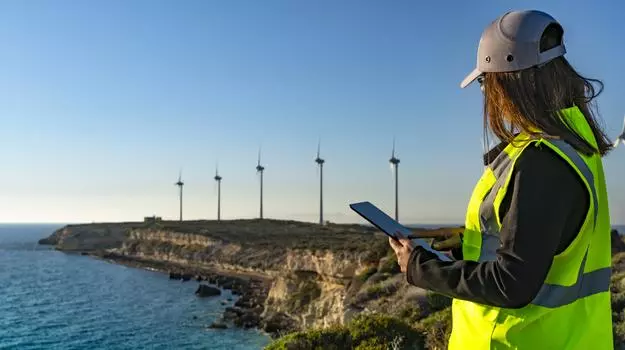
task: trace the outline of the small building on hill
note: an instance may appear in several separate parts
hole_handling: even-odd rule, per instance
[[[157,223],[162,221],[162,218],[159,216],[154,216],[156,215],[152,216],[144,217],[144,223],[148,224],[152,224]]]

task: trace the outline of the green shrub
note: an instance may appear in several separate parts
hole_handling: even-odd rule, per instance
[[[266,347],[265,350],[323,350],[327,349],[331,350],[352,349],[352,344],[351,337],[348,330],[343,327],[333,327],[326,329],[313,329],[308,331],[292,333],[277,340]]]
[[[431,309],[431,312],[439,311],[451,306],[452,299],[444,295],[430,291],[426,291],[426,299]]]
[[[620,263],[625,260],[625,252],[621,252],[614,254],[612,257],[612,266],[618,265]]]
[[[302,332],[293,333],[276,340],[264,349],[269,350],[309,350],[342,349],[375,350],[398,349],[406,350],[423,349],[423,337],[418,330],[395,318],[388,316],[376,314],[360,315],[346,326],[337,326],[326,329],[314,329]]]
[[[395,255],[393,254],[392,256],[388,256],[381,260],[378,272],[383,273],[388,273],[395,274],[401,272],[400,268],[397,262]]]
[[[621,349],[623,344],[625,343],[625,322],[618,322],[613,325],[613,336],[614,348],[617,349]]]
[[[383,345],[387,347],[398,338],[403,338],[403,341],[399,349],[417,349],[422,348],[423,338],[421,334],[415,329],[401,320],[386,315],[374,314],[367,315],[358,315],[348,326],[353,344],[358,345],[367,341],[370,346],[379,345]]]
[[[360,343],[354,350],[388,350],[389,346],[388,345],[383,343],[380,339],[370,338]]]
[[[410,324],[414,324],[422,319],[427,316],[427,311],[422,308],[418,305],[413,306],[408,306],[401,310],[398,315],[401,319]]]
[[[622,284],[625,277],[625,272],[618,272],[620,273],[613,274],[611,277],[610,285],[611,287],[611,291],[614,293],[618,293],[623,291]]]
[[[363,292],[361,292],[356,296],[355,301],[357,303],[362,303],[371,300],[387,296],[393,295],[398,289],[398,285],[393,283],[379,283],[370,286]]]
[[[368,279],[369,283],[373,284],[382,282],[388,279],[393,276],[392,274],[388,273],[376,273]]]
[[[369,278],[370,277],[377,272],[377,267],[369,267],[362,273],[357,276],[357,280],[358,279],[362,282],[364,282],[368,280]]]
[[[618,313],[620,313],[625,307],[625,292],[620,292],[622,293],[612,293],[611,298],[612,310]]]
[[[447,349],[448,342],[451,331],[452,320],[451,319],[451,308],[448,308],[441,311],[436,312],[423,319],[417,324],[416,328],[422,332],[425,336],[425,348],[428,349],[439,349],[437,350]]]
[[[387,239],[375,237],[371,242],[367,242],[367,245],[364,250],[366,251],[364,258],[367,261],[377,262],[387,254],[389,249],[391,249]]]

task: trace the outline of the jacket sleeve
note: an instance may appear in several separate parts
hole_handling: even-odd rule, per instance
[[[521,154],[515,165],[507,194],[500,209],[502,227],[500,232],[501,246],[497,251],[497,257],[495,261],[477,262],[464,260],[448,262],[441,261],[433,254],[420,247],[414,249],[409,260],[406,275],[410,284],[456,298],[492,306],[508,308],[520,308],[530,303],[539,291],[550,267],[554,256],[568,246],[577,234],[586,216],[589,205],[589,195],[581,179],[567,163],[547,147],[530,147]]]

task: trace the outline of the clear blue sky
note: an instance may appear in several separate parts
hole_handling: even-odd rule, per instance
[[[256,217],[258,210],[258,181],[254,170],[258,146],[262,144],[265,173],[265,216],[316,221],[318,182],[314,161],[317,139],[321,137],[325,168],[326,218],[336,222],[360,221],[346,206],[350,201],[369,200],[392,212],[393,203],[392,176],[388,165],[393,135],[396,139],[400,165],[400,215],[403,222],[438,223],[462,222],[472,188],[481,173],[481,94],[475,85],[462,91],[457,85],[475,65],[476,48],[481,32],[489,22],[508,9],[538,8],[553,14],[564,26],[569,59],[582,74],[603,79],[607,88],[598,101],[604,125],[611,137],[619,132],[625,111],[625,27],[622,21],[623,3],[570,2],[518,1],[414,1],[160,1],[154,0],[60,1],[0,1],[0,165],[0,222],[67,222],[141,219],[145,215],[177,216],[177,190],[174,185],[180,168],[184,169],[186,218],[215,218],[217,193],[212,179],[217,161],[223,176],[223,217]],[[625,147],[605,159],[613,223],[625,223]]]

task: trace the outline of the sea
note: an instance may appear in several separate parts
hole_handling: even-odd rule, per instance
[[[166,274],[114,264],[86,256],[61,252],[36,244],[39,239],[47,236],[62,225],[0,225],[0,349],[40,350],[39,349],[219,349],[239,350],[261,349],[270,342],[269,337],[259,331],[233,328],[224,330],[209,329],[208,326],[219,318],[226,306],[231,306],[233,302],[225,304],[231,295],[225,290],[220,297],[198,298],[194,294],[198,282],[171,281]]]

